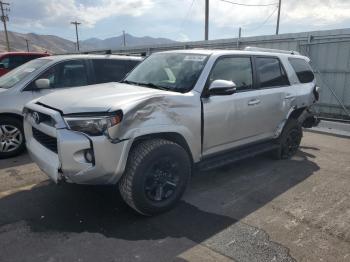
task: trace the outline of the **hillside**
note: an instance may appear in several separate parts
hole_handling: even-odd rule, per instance
[[[30,51],[46,51],[50,53],[57,53],[74,52],[75,48],[75,43],[69,40],[53,35],[41,35],[33,33],[24,34],[15,32],[9,32],[9,36],[11,51],[27,51],[25,38],[29,40]],[[80,42],[81,51],[104,49],[115,49],[123,46],[123,35],[102,40],[98,38],[91,38]],[[171,43],[175,41],[168,39],[162,38],[142,37],[138,37],[127,34],[126,37],[126,42],[127,46],[149,45]],[[0,52],[5,51],[6,49],[5,35],[3,31],[0,31]]]

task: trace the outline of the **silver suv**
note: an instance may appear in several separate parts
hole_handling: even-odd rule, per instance
[[[302,137],[301,120],[307,110],[317,99],[318,95],[312,70],[308,58],[294,53],[251,51],[185,50],[155,53],[136,67],[122,83],[111,83],[64,91],[43,97],[37,101],[26,105],[24,125],[28,151],[42,170],[55,182],[64,181],[80,184],[117,184],[124,200],[139,213],[151,215],[165,211],[173,207],[183,194],[194,169],[206,170],[269,151],[277,158],[289,158],[297,151]]]
[[[63,55],[59,56],[51,56],[30,61],[5,75],[0,78],[0,158],[5,158],[17,155],[25,148],[24,137],[22,125],[22,111],[25,104],[32,100],[61,89],[122,80],[128,72],[136,66],[143,59],[140,57],[133,57],[110,55]]]

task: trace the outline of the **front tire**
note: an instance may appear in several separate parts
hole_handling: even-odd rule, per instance
[[[9,117],[1,117],[0,120],[0,159],[13,157],[18,155],[24,151],[25,147],[25,141],[22,122],[18,119]]]
[[[301,125],[300,124],[296,119],[289,119],[286,124],[280,136],[277,141],[279,145],[279,147],[274,153],[274,157],[277,159],[288,159],[295,155],[299,148],[303,134]]]
[[[124,174],[119,182],[119,188],[121,195],[127,204],[138,212],[144,215],[153,215],[165,212],[171,209],[179,200],[182,196],[187,186],[191,173],[191,162],[187,152],[179,145],[170,141],[162,139],[154,139],[142,142],[132,149],[130,153]]]

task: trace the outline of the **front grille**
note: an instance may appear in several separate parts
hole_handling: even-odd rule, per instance
[[[44,123],[48,125],[53,127],[54,125],[55,127],[55,120],[49,115],[43,113],[31,110],[28,111],[32,116],[34,112],[36,112],[37,113],[39,117],[38,121],[40,121],[37,123]]]
[[[57,138],[53,137],[50,136],[44,133],[33,127],[32,128],[33,137],[41,144],[45,147],[53,152],[57,153],[58,152],[57,147]]]

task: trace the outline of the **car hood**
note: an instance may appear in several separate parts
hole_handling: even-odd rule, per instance
[[[40,98],[37,102],[59,110],[65,114],[97,112],[105,112],[120,109],[134,102],[147,99],[155,96],[172,94],[173,92],[126,84],[120,83],[107,83],[105,84],[101,84],[82,87],[77,87],[55,92]]]

